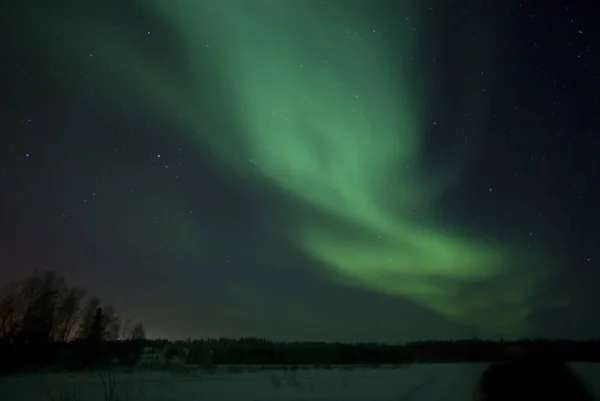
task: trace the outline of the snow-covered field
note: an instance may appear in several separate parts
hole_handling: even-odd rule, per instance
[[[57,373],[33,374],[0,378],[0,400],[6,401],[210,401],[371,401],[470,400],[478,376],[486,364],[423,364],[396,368],[352,368],[277,370],[266,370],[233,372],[229,369],[223,369],[213,373],[199,371],[175,374],[166,372],[137,372]],[[595,394],[600,394],[600,364],[572,364],[573,368],[586,382]]]

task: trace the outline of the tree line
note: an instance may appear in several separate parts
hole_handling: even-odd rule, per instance
[[[516,341],[469,339],[442,341],[422,341],[399,344],[308,342],[276,342],[257,338],[223,339],[195,340],[172,342],[165,340],[148,340],[147,344],[153,344],[158,347],[168,346],[170,353],[184,357],[187,364],[200,366],[235,365],[272,365],[293,366],[304,365],[324,367],[339,365],[390,365],[424,363],[494,362],[505,360],[516,360],[530,358],[569,362],[600,362],[600,340],[583,341],[536,339],[524,339]]]
[[[69,286],[64,278],[53,271],[36,272],[26,279],[9,283],[0,294],[0,371],[15,370],[38,367],[60,360],[87,366],[97,363],[105,350],[105,344],[117,341],[135,344],[145,338],[145,330],[142,323],[122,319],[117,315],[115,307],[102,301],[96,296],[87,297],[84,289],[74,286]]]
[[[536,339],[526,339],[515,341],[470,339],[445,341],[421,341],[402,344],[303,342],[278,342],[257,338],[170,341],[166,339],[147,340],[143,323],[120,319],[114,307],[93,296],[87,298],[84,289],[68,286],[64,278],[51,271],[34,273],[26,279],[8,284],[0,296],[0,375],[45,368],[60,369],[81,369],[111,366],[136,366],[155,358],[139,358],[145,351],[166,357],[156,358],[163,364],[175,358],[186,365],[207,368],[222,365],[300,366],[367,365],[460,362],[488,362],[535,356],[566,361],[600,362],[600,340],[581,341]]]

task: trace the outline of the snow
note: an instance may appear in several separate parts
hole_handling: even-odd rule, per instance
[[[136,372],[112,371],[77,373],[42,373],[16,376],[0,377],[0,398],[4,401],[231,401],[381,401],[470,400],[479,374],[488,365],[484,364],[421,364],[401,367],[359,368],[336,367],[329,369],[301,368],[297,370],[257,370],[222,368],[213,373],[198,371],[178,373],[151,371]],[[578,363],[571,366],[596,394],[600,394],[600,364],[588,364]],[[112,388],[112,398],[105,398]]]

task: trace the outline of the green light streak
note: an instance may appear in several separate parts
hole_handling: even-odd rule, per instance
[[[538,260],[522,270],[525,260],[513,248],[483,243],[438,226],[426,213],[439,208],[440,182],[452,183],[452,179],[432,180],[417,169],[423,159],[421,146],[428,115],[420,109],[420,101],[425,95],[420,88],[418,72],[389,55],[415,51],[407,33],[406,43],[388,43],[380,27],[358,30],[360,18],[355,12],[331,16],[319,10],[319,2],[210,0],[204,1],[159,1],[156,11],[181,36],[189,75],[184,87],[162,62],[148,63],[135,46],[115,36],[98,37],[92,45],[106,62],[96,65],[108,71],[109,59],[118,58],[125,69],[114,73],[134,91],[147,97],[149,104],[168,118],[177,117],[195,144],[197,128],[203,125],[199,100],[208,97],[201,77],[193,74],[208,62],[218,71],[215,80],[223,84],[232,106],[222,112],[242,128],[240,132],[201,132],[202,136],[222,158],[225,168],[237,174],[253,169],[272,184],[304,201],[313,212],[298,211],[295,225],[286,228],[289,239],[329,269],[323,272],[338,282],[412,300],[453,319],[491,330],[521,332],[526,330],[526,317],[534,307],[529,298],[539,276]],[[332,220],[351,231],[352,235],[331,224]],[[406,2],[407,17],[411,17],[410,2]]]

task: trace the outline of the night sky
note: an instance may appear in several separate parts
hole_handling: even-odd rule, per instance
[[[144,321],[152,337],[258,336],[278,340],[402,341],[464,337],[534,336],[588,338],[600,334],[600,284],[598,157],[600,150],[600,35],[592,30],[593,13],[567,1],[501,1],[199,0],[81,1],[13,0],[0,16],[0,134],[0,284],[25,277],[35,270],[53,270],[116,307],[121,316]]]

